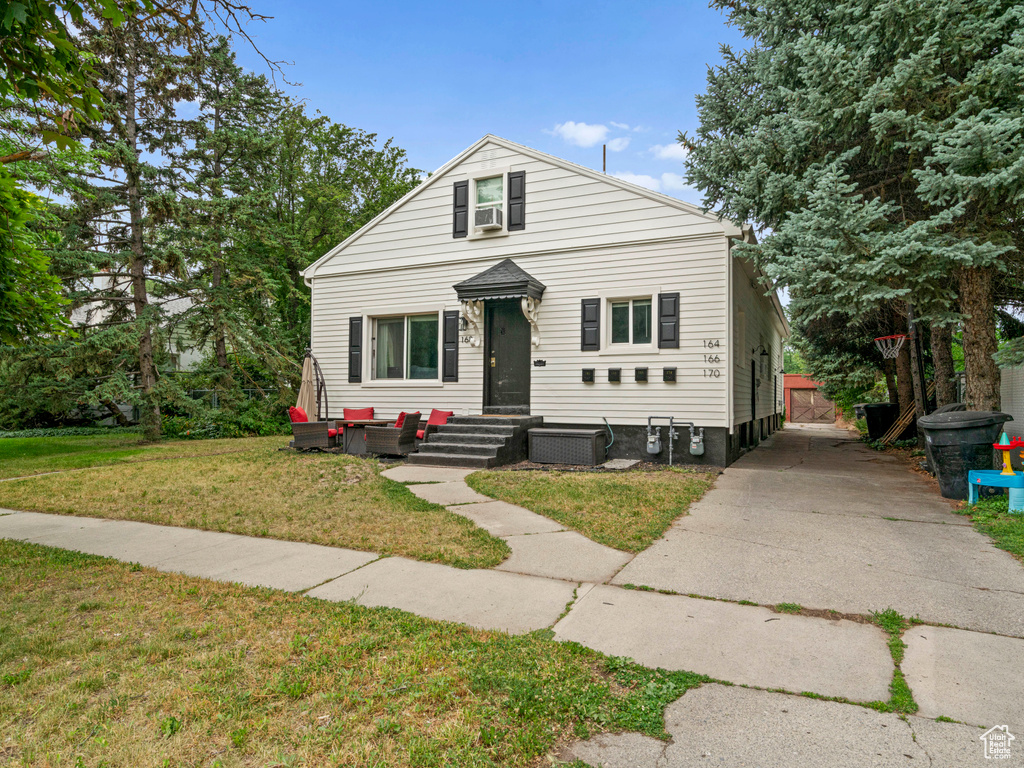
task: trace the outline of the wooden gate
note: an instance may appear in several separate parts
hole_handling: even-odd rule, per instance
[[[791,394],[791,404],[792,412],[790,420],[795,423],[834,423],[835,419],[834,405],[819,392],[813,389],[792,389]]]

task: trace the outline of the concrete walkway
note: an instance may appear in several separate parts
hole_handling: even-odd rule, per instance
[[[469,488],[463,479],[476,470],[466,470],[417,466],[402,466],[383,471],[382,476],[408,485],[412,493],[430,502],[446,505],[450,511],[468,518],[493,535],[505,540],[512,551],[512,556],[498,566],[498,570],[570,581],[603,583],[610,579],[634,556],[597,543],[565,528],[555,521],[509,503],[494,500]]]
[[[927,621],[961,627],[914,626],[905,634],[908,649],[902,668],[925,718],[952,717],[974,728],[913,717],[906,722],[867,709],[784,694],[716,686],[691,691],[668,710],[671,745],[632,735],[604,736],[573,753],[595,765],[808,765],[815,743],[834,765],[914,765],[923,755],[935,765],[969,765],[981,752],[977,726],[1007,725],[1024,734],[1024,696],[1024,568],[951,512],[928,482],[835,429],[785,429],[725,472],[714,488],[649,549],[635,557],[598,544],[524,508],[480,496],[464,483],[468,470],[405,466],[384,472],[422,498],[444,505],[508,542],[513,555],[494,570],[469,570],[336,548],[134,523],[19,512],[0,517],[0,536],[114,557],[168,571],[305,593],[316,598],[398,608],[429,617],[518,633],[551,627],[557,637],[653,666],[699,672],[730,683],[868,702],[888,699],[893,666],[884,634],[871,623],[778,613],[737,601],[786,602],[859,614],[891,607]],[[876,758],[841,762],[826,746],[835,740],[837,748]]]

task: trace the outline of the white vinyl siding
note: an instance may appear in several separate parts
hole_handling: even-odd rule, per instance
[[[516,263],[547,286],[539,308],[540,345],[532,348],[532,358],[546,361],[545,367],[531,367],[531,412],[553,422],[600,424],[605,416],[614,424],[643,425],[649,415],[670,415],[705,426],[728,426],[725,366],[719,379],[705,375],[705,340],[721,339],[717,353],[726,361],[726,241],[721,237],[652,246],[631,246],[558,254],[516,257]],[[481,348],[459,341],[459,382],[415,389],[412,382],[349,384],[347,375],[348,317],[361,314],[373,317],[375,308],[386,307],[394,313],[421,306],[425,299],[442,299],[448,309],[460,308],[452,286],[493,265],[493,261],[387,270],[355,280],[341,276],[316,278],[313,285],[314,349],[327,381],[332,408],[374,406],[380,417],[389,418],[404,410],[448,409],[460,414],[480,413],[483,403],[483,358]],[[680,348],[617,353],[604,347],[599,353],[580,350],[580,300],[622,292],[639,294],[654,287],[663,292],[680,292]],[[649,367],[649,383],[634,382],[634,367]],[[662,382],[662,367],[677,367],[677,383]],[[622,368],[622,383],[608,383],[607,369]],[[582,368],[596,368],[595,384],[582,383]],[[602,324],[608,320],[602,307]]]
[[[734,309],[733,332],[736,351],[733,362],[734,425],[742,424],[756,418],[763,418],[782,411],[783,396],[782,365],[782,339],[781,322],[773,305],[747,262],[733,259],[733,301]],[[756,413],[751,414],[752,362],[756,371],[756,378],[759,382]],[[762,344],[769,354],[767,358],[761,358],[760,349]]]
[[[708,217],[687,213],[600,180],[596,180],[489,143],[366,231],[316,269],[316,277],[349,272],[418,265],[464,259],[490,259],[495,262],[527,252],[562,250],[669,238],[721,236],[722,224]],[[456,239],[452,237],[452,182],[478,176],[489,167],[525,171],[527,188],[526,229],[505,236]]]

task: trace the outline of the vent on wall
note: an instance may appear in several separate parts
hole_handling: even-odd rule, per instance
[[[491,150],[486,150],[481,153],[481,162],[480,166],[481,170],[491,169],[495,167],[497,163],[497,149],[489,149]]]

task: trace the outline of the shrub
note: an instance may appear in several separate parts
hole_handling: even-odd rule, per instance
[[[86,436],[141,433],[142,427],[132,426],[134,427],[62,427],[40,428],[5,431],[0,431],[0,439],[9,438],[56,437]]]

